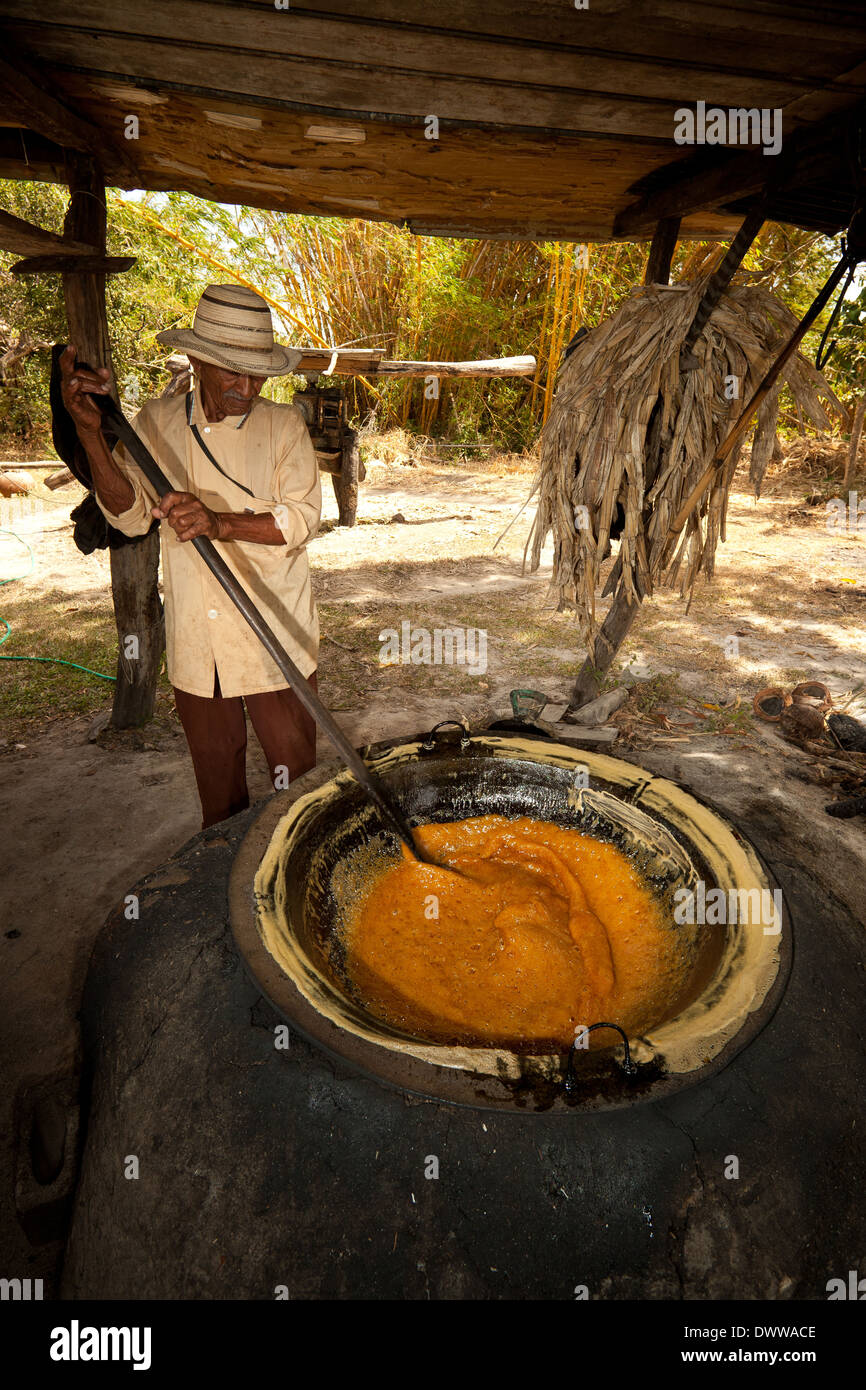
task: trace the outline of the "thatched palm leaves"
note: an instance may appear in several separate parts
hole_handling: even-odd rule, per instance
[[[731,286],[721,299],[693,350],[698,366],[681,371],[679,351],[707,282],[636,288],[613,316],[580,341],[561,369],[552,411],[541,437],[541,462],[533,491],[538,491],[538,510],[528,545],[530,569],[536,569],[547,533],[553,532],[555,550],[553,584],[561,607],[576,606],[587,643],[596,632],[595,597],[612,532],[620,538],[620,552],[604,592],[617,588],[631,598],[649,596],[656,584],[680,582],[682,594],[690,594],[699,572],[712,576],[717,543],[723,541],[728,494],[740,452],[737,448],[708,494],[692,510],[678,534],[670,535],[673,520],[797,321],[765,287],[751,285]],[[802,356],[794,356],[782,376],[802,414],[822,429],[831,424],[821,399],[841,410],[824,378]],[[759,410],[752,447],[750,479],[757,495],[775,442],[779,392],[777,388]]]

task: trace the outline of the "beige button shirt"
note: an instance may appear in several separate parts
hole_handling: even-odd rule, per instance
[[[135,418],[134,427],[176,490],[192,493],[214,511],[272,513],[286,545],[270,545],[237,540],[214,543],[305,677],[317,667],[319,630],[305,545],[316,534],[321,512],[321,487],[315,453],[300,410],[259,397],[241,423],[231,416],[218,423],[208,423],[196,388],[191,418],[222,469],[253,492],[253,498],[217,470],[195,440],[187,420],[186,395],[148,401]],[[190,542],[180,542],[167,520],[160,527],[165,606],[167,667],[171,685],[194,695],[212,697],[216,669],[222,694],[228,697],[285,689],[286,680]],[[152,522],[153,490],[121,444],[113,454],[136,493],[132,507],[116,516],[99,503],[108,521],[129,536],[145,534]]]

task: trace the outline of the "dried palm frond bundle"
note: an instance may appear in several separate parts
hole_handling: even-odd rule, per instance
[[[629,598],[650,596],[656,584],[680,584],[682,594],[690,596],[698,573],[712,577],[716,547],[724,537],[728,493],[741,451],[736,447],[708,494],[691,510],[678,534],[670,535],[674,519],[798,321],[772,293],[758,285],[732,285],[722,297],[692,351],[699,365],[680,374],[680,350],[708,280],[692,284],[636,288],[612,317],[588,334],[562,365],[551,414],[541,436],[540,465],[533,489],[540,500],[527,546],[530,570],[536,571],[545,539],[552,530],[554,541],[553,587],[561,607],[577,607],[583,639],[589,642],[596,630],[595,599],[601,564],[609,552],[611,529],[620,537],[620,554],[604,591],[623,590]],[[804,358],[796,354],[757,414],[749,477],[757,495],[775,443],[779,392],[785,383],[802,414],[823,430],[831,424],[822,400],[844,416],[844,411],[824,379]]]

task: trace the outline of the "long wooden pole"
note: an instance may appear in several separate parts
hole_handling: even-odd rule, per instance
[[[423,377],[428,375],[442,377],[469,378],[524,377],[533,375],[537,365],[535,357],[530,355],[472,361],[415,360],[383,360],[372,352],[335,349],[332,354],[316,349],[305,351],[295,370],[301,374],[317,372],[332,375],[362,375],[366,377]]]
[[[668,540],[672,539],[681,529],[689,515],[724,464],[732,450],[742,438],[758,410],[811,326],[819,316],[850,267],[849,260],[842,258],[781,352],[764,377],[723,442],[718,447],[710,463],[673,520],[668,533]]]
[[[850,435],[849,448],[843,482],[843,492],[847,497],[847,493],[854,476],[860,439],[866,416],[866,385],[855,410]]]
[[[765,217],[765,206],[763,202],[746,216],[740,228],[732,240],[727,252],[717,269],[710,277],[680,349],[680,369],[690,369],[698,365],[692,354],[692,350],[716,306],[761,228]]]

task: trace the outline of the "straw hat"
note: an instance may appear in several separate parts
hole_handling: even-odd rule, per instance
[[[159,342],[206,362],[236,373],[263,376],[280,376],[293,371],[303,356],[301,351],[287,348],[275,343],[270,308],[261,296],[244,286],[212,284],[205,289],[196,308],[192,329],[162,331],[155,336]]]

